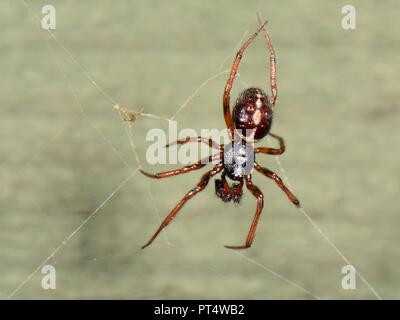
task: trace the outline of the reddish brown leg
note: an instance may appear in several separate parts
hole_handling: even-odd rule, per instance
[[[256,212],[253,219],[248,235],[246,239],[245,245],[239,246],[225,246],[226,248],[233,249],[245,249],[251,247],[255,234],[257,226],[263,207],[264,203],[263,198],[264,200],[264,197],[262,193],[257,186],[253,185],[252,181],[251,180],[251,175],[249,175],[245,177],[246,183],[246,185],[249,191],[256,197],[257,201],[257,205]]]
[[[158,173],[154,174],[148,173],[140,169],[140,172],[144,175],[151,178],[158,179],[166,178],[186,173],[195,170],[197,170],[202,168],[207,165],[204,163],[199,163],[201,162],[186,166],[182,168],[163,172]]]
[[[173,145],[178,144],[185,144],[189,142],[196,142],[200,143],[201,142],[207,145],[211,148],[219,149],[219,144],[215,142],[210,138],[204,138],[199,136],[197,137],[191,137],[187,136],[186,138],[180,139],[165,146],[167,148]]]
[[[200,169],[210,163],[214,160],[220,157],[219,153],[218,155],[210,156],[208,158],[208,163],[205,158],[194,164],[183,167],[183,168],[167,171],[154,174],[148,173],[140,169],[139,171],[146,176],[151,178],[158,179],[166,178],[182,174],[187,173],[191,171]]]
[[[270,81],[271,91],[272,95],[270,99],[272,106],[274,106],[277,98],[277,94],[276,73],[276,56],[274,48],[272,44],[272,41],[267,31],[264,26],[265,24],[259,14],[257,14],[258,20],[262,28],[265,39],[266,39],[270,54]]]
[[[290,201],[298,207],[300,207],[300,203],[296,196],[285,186],[281,178],[274,172],[268,169],[261,166],[257,163],[255,161],[254,166],[254,168],[259,172],[265,176],[269,178],[274,180],[276,183],[282,190],[286,194]]]
[[[224,90],[223,101],[223,106],[224,116],[227,127],[230,131],[231,139],[233,139],[234,135],[234,130],[231,112],[230,109],[230,92],[239,66],[244,52],[246,49],[255,38],[267,22],[264,22],[261,26],[246,42],[239,50],[236,55],[234,62],[231,68],[230,75],[228,79]]]
[[[259,147],[255,149],[255,153],[261,153],[266,154],[279,155],[284,153],[285,151],[285,146],[283,138],[277,135],[270,133],[268,134],[275,138],[279,141],[280,147],[278,148],[260,147]]]
[[[162,230],[174,219],[177,214],[187,201],[193,197],[198,193],[203,190],[204,190],[208,183],[210,178],[214,176],[218,173],[223,170],[223,164],[219,164],[209,171],[203,175],[200,181],[195,188],[194,188],[187,193],[176,206],[168,215],[161,224],[157,230],[151,238],[142,248],[143,249],[151,244]]]

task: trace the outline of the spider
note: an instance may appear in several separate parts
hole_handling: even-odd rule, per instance
[[[272,179],[287,196],[292,203],[299,207],[301,203],[285,185],[280,177],[274,172],[258,164],[255,160],[255,154],[281,155],[285,150],[285,146],[283,138],[270,132],[273,118],[273,111],[277,97],[276,70],[276,58],[271,39],[265,27],[267,21],[263,22],[259,17],[260,26],[256,32],[250,36],[237,53],[230,71],[229,77],[225,86],[223,97],[223,114],[229,133],[230,143],[223,145],[219,145],[211,139],[200,137],[188,137],[177,141],[173,144],[183,144],[191,142],[203,143],[219,149],[219,154],[209,157],[209,160],[217,160],[217,164],[202,176],[198,184],[186,194],[167,216],[147,243],[141,248],[143,249],[151,244],[159,234],[176,216],[186,202],[205,189],[211,178],[222,172],[221,179],[215,179],[215,193],[222,201],[238,203],[242,196],[244,183],[257,202],[256,211],[244,245],[234,246],[224,246],[231,249],[243,249],[251,247],[255,235],[256,229],[264,204],[264,196],[258,187],[252,183],[251,173],[254,169],[268,178]],[[230,92],[238,69],[245,50],[257,36],[262,29],[267,42],[270,58],[270,84],[272,96],[268,96],[262,89],[252,87],[244,90],[239,95],[234,106],[232,115],[230,109]],[[186,166],[180,169],[151,174],[141,170],[142,174],[150,178],[161,179],[174,176],[203,168],[206,164],[200,161],[194,164]],[[253,148],[248,141],[254,141],[262,139],[268,134],[279,142],[279,148],[263,147]],[[227,180],[226,175],[235,182],[230,185]]]

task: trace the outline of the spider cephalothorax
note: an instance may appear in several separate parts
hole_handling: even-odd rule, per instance
[[[232,115],[234,126],[240,134],[247,137],[250,133],[254,138],[256,140],[261,139],[268,134],[272,125],[273,113],[273,109],[268,97],[263,90],[256,88],[248,88],[240,93],[234,106]]]
[[[236,246],[225,246],[232,249],[242,249],[250,247],[254,238],[256,229],[264,204],[262,192],[252,182],[251,174],[254,169],[275,182],[282,190],[293,204],[299,207],[299,201],[284,184],[277,174],[258,164],[255,160],[255,154],[262,154],[281,155],[285,150],[283,138],[270,132],[277,93],[276,80],[276,67],[275,52],[270,37],[264,28],[265,24],[259,18],[261,26],[247,41],[239,50],[233,63],[229,77],[225,87],[223,98],[223,111],[225,120],[230,136],[230,142],[225,145],[219,145],[209,138],[197,137],[187,137],[176,142],[182,144],[193,142],[204,143],[213,148],[218,148],[220,153],[210,156],[210,160],[217,160],[217,164],[210,170],[204,174],[197,185],[185,195],[164,220],[148,242],[142,248],[146,247],[151,244],[162,230],[173,220],[184,204],[198,193],[204,190],[211,178],[221,172],[221,178],[215,181],[215,194],[225,202],[239,203],[243,193],[244,184],[257,200],[257,208],[244,245]],[[272,95],[268,97],[263,90],[256,88],[250,88],[243,91],[237,99],[232,114],[230,110],[230,92],[241,60],[245,50],[255,38],[261,30],[263,30],[270,54],[270,83]],[[201,161],[180,169],[153,174],[141,172],[151,178],[165,178],[203,168],[206,164]],[[268,134],[279,141],[279,148],[263,147],[253,148],[252,142],[264,137]],[[233,181],[230,186],[226,176]]]
[[[223,151],[223,159],[224,169],[226,174],[230,179],[239,181],[245,176],[251,174],[254,164],[254,150],[251,143],[244,140],[235,140],[230,143],[226,144]]]
[[[224,167],[224,172],[221,179],[215,179],[215,191],[217,196],[225,202],[233,201],[235,203],[239,203],[242,197],[243,177],[252,173],[254,165],[254,158],[255,154],[251,143],[244,140],[235,140],[225,145],[223,152],[223,158],[222,162]],[[231,187],[224,176],[226,175],[232,180],[240,182],[238,183],[232,183]]]

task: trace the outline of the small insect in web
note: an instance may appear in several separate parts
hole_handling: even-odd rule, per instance
[[[281,155],[286,150],[283,138],[270,132],[273,118],[273,112],[277,96],[276,71],[276,58],[271,39],[265,28],[266,22],[262,22],[259,18],[261,26],[244,44],[236,54],[223,94],[223,113],[229,133],[230,143],[221,146],[209,138],[197,137],[189,137],[177,141],[178,145],[190,142],[204,143],[210,146],[217,146],[219,153],[209,157],[208,162],[217,161],[216,165],[202,176],[198,184],[186,194],[164,220],[150,239],[142,248],[149,246],[159,234],[176,216],[186,202],[205,189],[210,179],[221,172],[221,178],[215,181],[215,193],[222,201],[239,203],[242,197],[244,183],[257,202],[256,211],[246,239],[244,245],[232,246],[224,246],[231,249],[243,249],[251,247],[255,234],[258,222],[264,205],[264,196],[260,189],[252,183],[251,173],[254,169],[266,177],[272,179],[287,196],[292,203],[299,207],[300,203],[293,193],[287,188],[280,177],[274,172],[258,164],[255,160],[255,154]],[[268,45],[270,57],[270,78],[271,96],[267,95],[262,89],[252,87],[244,90],[239,95],[235,103],[232,114],[230,110],[230,92],[244,52],[261,31],[262,30]],[[158,179],[166,178],[200,169],[207,165],[202,160],[194,164],[175,170],[152,174],[140,171],[148,177]],[[252,148],[251,142],[262,139],[268,134],[279,142],[279,148],[263,147]],[[227,182],[226,175],[235,182],[231,185]]]
[[[114,109],[117,111],[121,114],[123,120],[129,122],[134,122],[140,117],[142,110],[138,112],[134,111],[130,111],[126,108],[115,104]]]

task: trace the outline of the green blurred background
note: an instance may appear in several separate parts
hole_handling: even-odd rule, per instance
[[[76,230],[138,166],[126,132],[126,125],[112,108],[114,104],[88,79],[87,74],[119,104],[164,118],[170,117],[205,80],[230,67],[236,47],[244,34],[257,28],[256,11],[270,21],[268,26],[278,55],[278,98],[273,131],[286,138],[287,152],[279,158],[294,189],[309,215],[384,299],[400,298],[399,208],[397,202],[399,196],[400,156],[399,150],[400,26],[398,1],[316,1],[27,1],[28,8],[21,1],[7,0],[0,3],[0,41],[2,78],[0,88],[1,119],[0,170],[0,297],[27,299],[113,298],[148,299],[166,298],[289,299],[376,299],[370,289],[358,278],[356,290],[343,290],[341,268],[346,264],[324,238],[288,200],[272,181],[255,174],[254,181],[265,194],[265,208],[252,249],[238,253],[224,248],[223,244],[241,244],[244,240],[255,209],[255,199],[247,193],[238,207],[223,203],[214,194],[214,183],[186,205],[174,223],[146,250],[139,249],[156,229],[160,220],[199,179],[203,171],[158,181],[136,174],[80,228]],[[226,77],[225,73],[203,87],[177,117],[179,129],[224,128],[221,100]],[[264,39],[260,36],[247,51],[240,70],[241,81],[268,89],[267,54]],[[146,132],[152,128],[167,128],[167,121],[141,117],[132,127],[137,152],[144,169],[154,172],[178,166],[151,166],[146,163]],[[42,17],[41,7],[52,3],[57,9],[57,28],[53,35],[71,52],[73,60],[40,26],[34,15]],[[43,290],[40,264],[44,262],[55,266],[57,273],[57,290]],[[341,7],[346,4],[355,5],[357,15],[357,30],[343,31]],[[279,167],[272,156],[259,156],[260,163],[278,172]],[[308,294],[267,270],[274,272],[313,293]],[[236,81],[233,96],[243,89],[241,82]]]

